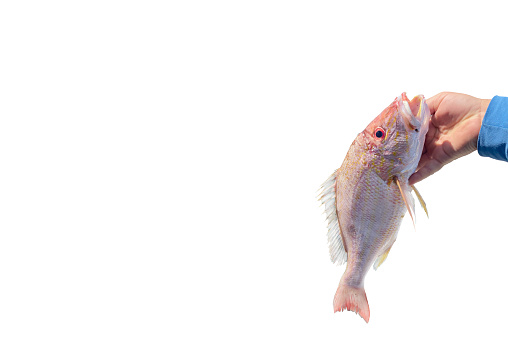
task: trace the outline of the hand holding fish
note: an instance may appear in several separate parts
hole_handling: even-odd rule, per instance
[[[481,99],[464,94],[446,92],[442,92],[428,99],[427,102],[432,117],[426,137],[422,156],[418,165],[417,170],[409,179],[410,186],[428,177],[438,171],[445,165],[455,160],[476,150],[477,146],[478,137],[484,116],[490,101],[489,99]]]

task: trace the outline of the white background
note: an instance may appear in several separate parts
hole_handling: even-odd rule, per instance
[[[314,338],[365,337],[418,338],[473,335],[491,336],[506,332],[506,238],[507,164],[472,154],[451,164],[417,186],[428,204],[430,220],[417,208],[417,231],[406,217],[395,245],[383,267],[368,274],[365,285],[372,313],[369,325],[352,312],[333,314],[332,299],[345,266],[336,267],[329,261],[324,217],[315,196],[317,188],[340,165],[353,138],[399,94],[432,96],[446,89],[485,98],[508,94],[508,23],[499,2],[431,1],[267,1],[5,1],[0,8],[0,338]]]

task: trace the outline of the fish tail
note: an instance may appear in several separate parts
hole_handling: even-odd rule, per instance
[[[334,298],[334,312],[341,311],[345,310],[352,311],[358,314],[368,323],[370,316],[370,311],[364,287],[353,287],[345,285],[341,282],[338,288]]]

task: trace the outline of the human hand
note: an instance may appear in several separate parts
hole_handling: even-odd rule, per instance
[[[409,184],[413,184],[422,180],[435,173],[448,163],[472,152],[477,149],[477,142],[483,118],[491,99],[481,99],[464,94],[447,92],[442,92],[432,97],[427,100],[431,115],[431,119],[425,141],[422,156],[418,165],[417,170],[409,179]]]

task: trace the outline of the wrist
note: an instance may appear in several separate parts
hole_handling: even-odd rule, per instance
[[[490,103],[491,101],[491,99],[480,99],[480,110],[478,114],[480,118],[481,121],[483,121],[483,119]]]

